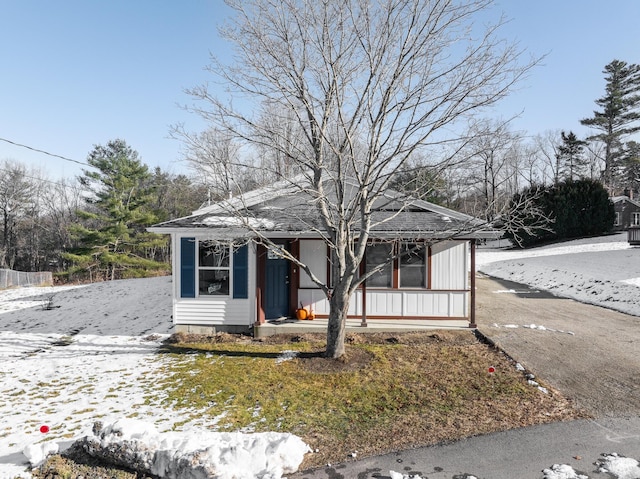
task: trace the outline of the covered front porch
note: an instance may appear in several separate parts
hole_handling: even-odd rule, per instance
[[[362,319],[347,319],[346,324],[346,333],[384,333],[388,332],[396,333],[448,329],[462,330],[470,328],[468,320],[462,319],[440,320],[436,322],[432,320],[420,320],[378,319],[368,320],[363,324]],[[262,324],[256,324],[253,329],[254,337],[259,338],[280,334],[327,333],[328,319],[322,318],[311,320],[300,320],[287,318],[268,321]]]

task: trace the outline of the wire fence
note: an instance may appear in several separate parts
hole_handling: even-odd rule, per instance
[[[0,289],[4,289],[12,287],[41,286],[53,286],[53,277],[51,272],[24,272],[5,269],[0,269]]]

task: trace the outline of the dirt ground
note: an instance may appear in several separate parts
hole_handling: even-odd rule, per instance
[[[596,417],[640,415],[640,318],[563,298],[519,284],[479,275],[477,280],[476,317],[479,331],[521,364],[559,390],[567,397]]]

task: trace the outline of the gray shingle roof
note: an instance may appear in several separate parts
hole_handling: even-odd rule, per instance
[[[202,208],[191,215],[155,225],[148,230],[155,232],[166,233],[183,231],[208,230],[212,235],[227,239],[253,236],[258,233],[268,234],[311,235],[324,230],[316,200],[306,191],[292,189],[289,183],[283,186],[275,185],[252,192],[246,195]],[[408,199],[399,193],[389,190],[375,202],[371,215],[372,226],[370,232],[371,237],[435,238],[452,236],[470,238],[496,237],[501,233],[479,220],[452,210],[417,199]],[[348,185],[342,205],[353,200],[358,191],[356,185]],[[356,207],[352,225],[354,231],[358,231],[360,218]],[[335,205],[338,197],[333,189],[326,196],[328,201]],[[329,210],[335,213],[335,208]]]

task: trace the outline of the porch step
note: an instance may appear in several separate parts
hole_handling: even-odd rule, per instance
[[[363,326],[361,320],[347,320],[346,330],[349,333],[412,332],[424,330],[447,329],[469,329],[469,320],[386,320],[376,319],[367,321],[367,325]],[[327,333],[328,319],[300,320],[290,318],[270,321],[258,326],[254,326],[254,337],[259,338],[279,334]]]

